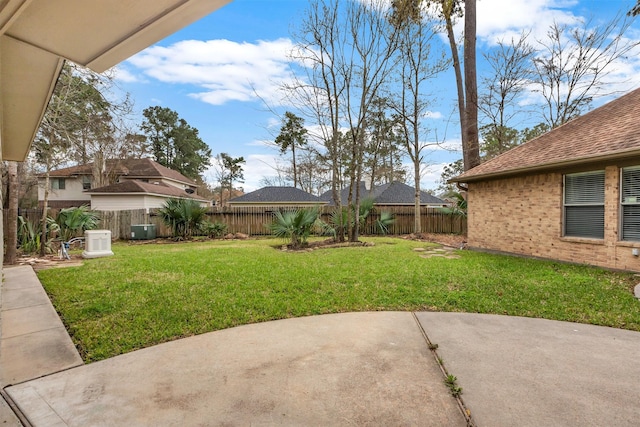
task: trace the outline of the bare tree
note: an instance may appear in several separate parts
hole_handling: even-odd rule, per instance
[[[527,89],[532,77],[531,62],[535,53],[534,47],[527,42],[529,33],[523,32],[518,39],[513,38],[507,43],[502,40],[498,42],[496,47],[484,54],[485,60],[489,67],[489,72],[482,80],[483,89],[479,101],[479,110],[482,114],[484,124],[480,129],[483,135],[484,143],[482,149],[486,158],[491,158],[511,148],[519,142],[516,137],[518,133],[511,122],[524,111],[518,107],[520,99]]]
[[[317,0],[312,2],[295,37],[299,48],[293,55],[293,59],[304,63],[308,73],[307,82],[286,89],[294,92],[300,107],[307,108],[320,126],[323,143],[327,151],[326,156],[332,169],[332,193],[337,209],[342,210],[342,201],[340,195],[343,167],[349,182],[348,211],[349,239],[356,242],[359,237],[359,221],[352,220],[359,207],[359,182],[362,176],[363,148],[369,110],[392,69],[391,59],[395,48],[395,37],[386,15],[386,3],[382,0],[372,0],[365,2],[330,0]],[[344,232],[339,228],[337,235],[338,239],[344,240]],[[345,162],[343,155],[346,151],[348,155]]]
[[[425,160],[425,150],[438,142],[427,142],[426,137],[428,131],[424,126],[424,116],[428,109],[430,102],[426,89],[428,82],[449,66],[449,62],[445,59],[444,54],[439,52],[432,53],[432,46],[437,35],[431,22],[422,13],[402,21],[396,25],[400,33],[397,52],[398,58],[398,73],[400,77],[400,87],[390,99],[389,104],[398,117],[398,123],[402,130],[404,148],[413,165],[414,185],[415,190],[414,201],[414,233],[421,233],[420,207],[421,203],[421,195],[420,182],[422,174],[422,167]]]
[[[338,68],[339,58],[346,45],[346,36],[341,20],[339,2],[332,0],[317,0],[311,2],[293,38],[297,44],[297,48],[291,54],[292,61],[304,64],[306,73],[305,80],[299,80],[295,85],[283,87],[302,111],[318,124],[320,133],[319,139],[326,149],[326,158],[331,168],[331,188],[333,200],[338,210],[343,209],[340,194],[342,185],[340,136],[343,113],[342,99],[345,88],[345,82]],[[344,241],[344,232],[338,223],[336,235],[339,241]]]
[[[399,128],[399,117],[391,115],[391,110],[388,106],[389,102],[388,98],[380,98],[375,101],[368,121],[364,163],[365,175],[369,176],[370,188],[374,188],[376,185],[398,181],[404,182],[407,174],[406,168],[402,165],[404,154],[403,135]]]
[[[396,26],[399,21],[414,20],[420,17],[423,5],[436,7],[440,18],[444,23],[451,53],[451,57],[455,75],[464,164],[464,169],[468,170],[480,164],[479,140],[478,135],[478,113],[476,55],[476,0],[392,0],[392,6],[396,15],[394,22]],[[464,65],[460,60],[458,50],[458,43],[454,30],[455,19],[464,17],[464,32],[463,53]]]
[[[611,76],[616,62],[632,52],[640,43],[624,37],[632,22],[631,18],[619,15],[604,25],[592,25],[593,21],[583,21],[580,26],[572,28],[554,22],[550,27],[544,40],[537,40],[541,47],[533,60],[536,90],[544,100],[543,116],[546,123],[552,128],[559,126],[580,115],[588,107],[594,98],[611,94]]]
[[[73,69],[69,63],[65,63],[55,87],[50,101],[44,115],[32,147],[36,160],[45,169],[44,192],[41,222],[40,256],[44,256],[48,237],[47,232],[48,203],[50,191],[50,172],[64,162],[69,161],[68,154],[71,145],[72,135],[78,128],[80,120],[73,106],[81,102],[83,94],[79,81],[73,73]]]
[[[345,25],[349,35],[348,43],[345,50],[340,57],[340,62],[336,64],[345,82],[345,115],[349,139],[348,143],[350,152],[348,174],[350,182],[348,200],[348,224],[350,224],[349,241],[359,241],[359,223],[357,217],[360,206],[360,182],[362,178],[362,168],[367,124],[371,108],[381,92],[393,69],[394,54],[397,47],[397,28],[391,25],[384,0],[371,0],[367,2],[348,2],[346,8]]]

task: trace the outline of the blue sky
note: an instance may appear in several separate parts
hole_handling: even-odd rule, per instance
[[[246,159],[244,190],[251,191],[260,188],[262,176],[274,175],[273,166],[280,161],[278,151],[267,144],[278,134],[280,123],[276,115],[268,111],[260,97],[276,106],[278,84],[291,78],[286,52],[292,47],[291,32],[309,4],[307,0],[234,0],[219,10],[142,52],[119,66],[117,75],[122,89],[131,94],[138,114],[146,107],[156,105],[172,108],[191,125],[198,129],[203,140],[211,147],[213,154],[225,152],[235,157],[242,156]],[[478,0],[478,57],[498,39],[527,30],[534,35],[542,35],[553,20],[570,24],[581,18],[598,20],[609,18],[617,12],[627,11],[636,1],[612,0]],[[448,119],[457,115],[453,108],[456,97],[453,74],[448,72],[441,75],[436,85],[437,102],[434,106],[430,126],[440,130],[440,138],[446,133],[449,150],[435,150],[431,152],[421,181],[424,189],[435,188],[443,166],[461,157],[458,151],[459,135],[457,123]],[[622,64],[618,64],[617,79],[625,82],[618,90],[625,91],[640,87],[640,56],[634,55]],[[640,21],[634,24],[628,37],[640,39]],[[204,176],[212,181],[215,174],[209,173]],[[282,112],[288,105],[278,105]]]

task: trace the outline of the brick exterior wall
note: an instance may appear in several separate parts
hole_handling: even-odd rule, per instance
[[[549,173],[501,179],[468,184],[468,247],[557,260],[623,270],[640,271],[640,258],[632,255],[632,248],[640,248],[640,242],[618,242],[620,207],[619,203],[620,169],[614,165],[605,168],[605,232],[604,239],[591,239],[563,237],[563,173]]]

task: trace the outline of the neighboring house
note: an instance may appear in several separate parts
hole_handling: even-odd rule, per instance
[[[360,182],[360,201],[371,197],[374,201],[374,204],[380,206],[414,206],[415,202],[415,188],[401,182],[396,181],[378,186],[376,186],[371,190],[366,188],[364,182]],[[421,190],[420,195],[421,195],[420,202],[422,207],[443,207],[447,206],[447,202],[425,192]],[[327,191],[320,196],[320,199],[331,205],[334,205],[332,191]],[[344,188],[341,192],[341,203],[347,206],[349,190]]]
[[[404,183],[396,181],[391,183],[385,184],[375,187],[371,195],[373,197],[375,205],[402,206],[415,206],[415,188]],[[424,191],[420,191],[420,205],[424,207],[440,208],[448,206],[447,202]]]
[[[640,145],[640,88],[470,170],[451,181],[468,185],[468,247],[510,253],[640,272]]]
[[[227,204],[229,200],[239,197],[245,194],[242,189],[231,189],[231,190],[218,187],[213,192],[213,202],[214,206],[218,209],[224,208]]]
[[[209,201],[196,195],[196,183],[175,170],[167,168],[148,158],[140,159],[110,160],[107,164],[107,169],[115,184],[94,188],[92,170],[92,164],[71,167],[52,171],[50,177],[49,206],[53,208],[61,208],[89,204],[93,210],[112,211],[157,208],[161,207],[168,198],[194,199],[206,206],[210,205]],[[44,190],[45,178],[42,174],[39,178],[39,202],[42,206],[44,198]]]
[[[256,207],[260,206],[277,207],[294,207],[299,208],[320,206],[326,203],[316,196],[310,194],[300,189],[292,187],[286,187],[270,186],[243,195],[227,201],[229,207]]]

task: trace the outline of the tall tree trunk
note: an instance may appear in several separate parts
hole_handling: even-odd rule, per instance
[[[41,227],[40,253],[40,256],[44,256],[46,252],[47,232],[48,203],[49,196],[50,180],[50,172],[48,169],[45,175],[45,182],[43,204],[42,208]]]
[[[18,181],[18,163],[14,161],[8,161],[8,181],[9,185],[8,198],[8,212],[7,223],[6,244],[5,263],[11,265],[16,264],[17,236],[18,199],[19,184]]]
[[[443,10],[445,18],[446,28],[448,38],[452,56],[452,60],[455,74],[458,99],[458,105],[463,153],[463,162],[466,170],[469,161],[467,157],[468,153],[465,149],[466,145],[466,135],[465,131],[466,127],[465,100],[465,93],[463,81],[461,64],[459,58],[455,36],[453,29],[453,25],[451,11]]]
[[[465,171],[479,165],[480,161],[478,130],[478,105],[476,59],[476,0],[465,0],[465,20],[464,43],[464,64],[465,86],[465,115],[463,131],[464,135],[463,142],[464,161]]]
[[[297,173],[296,161],[295,148],[295,141],[291,144],[292,156],[293,176],[293,184],[294,188],[297,188],[297,180],[298,182]]]
[[[421,219],[420,210],[421,202],[420,197],[421,193],[420,188],[420,166],[419,162],[414,162],[414,184],[415,188],[414,209],[414,233],[418,234],[422,232],[421,227]]]

